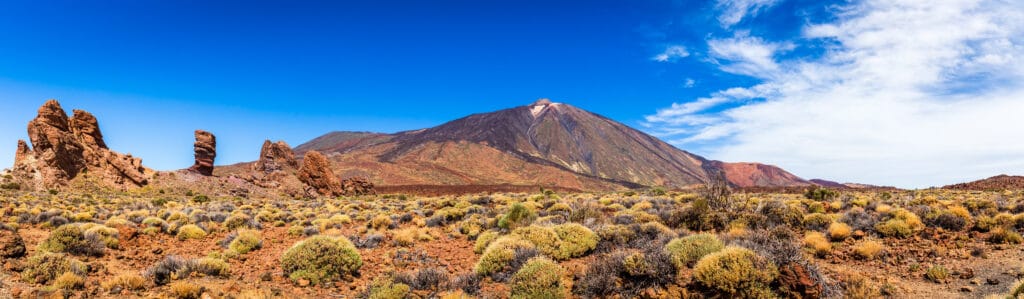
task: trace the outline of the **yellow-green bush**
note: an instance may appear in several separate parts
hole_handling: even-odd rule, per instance
[[[516,202],[512,204],[504,215],[499,219],[498,224],[499,227],[507,229],[514,229],[520,227],[529,225],[537,216],[535,212],[521,203]]]
[[[891,212],[892,216],[890,219],[875,225],[875,230],[884,236],[893,237],[906,238],[923,229],[924,226],[919,217],[911,212],[904,209],[896,209]]]
[[[871,240],[864,240],[854,246],[854,252],[856,256],[862,259],[869,260],[874,258],[880,254],[884,248],[884,245],[877,241]]]
[[[705,286],[719,291],[730,296],[751,297],[760,297],[772,293],[768,287],[771,282],[775,280],[779,273],[776,267],[772,262],[748,249],[740,247],[731,246],[719,251],[708,255],[698,261],[694,269],[694,278]]]
[[[331,281],[340,277],[356,273],[361,267],[363,262],[359,253],[348,239],[325,236],[313,236],[297,243],[287,250],[281,257],[281,265],[284,272],[294,281],[305,279],[314,284]]]
[[[65,272],[56,278],[53,283],[53,287],[56,289],[67,290],[77,290],[83,288],[85,284],[85,280],[82,276],[75,274],[71,272]]]
[[[668,253],[677,269],[682,269],[689,267],[708,254],[716,252],[725,248],[724,244],[717,236],[707,233],[702,233],[674,239],[665,246],[665,251]]]
[[[535,225],[530,225],[532,226],[521,227],[514,230],[511,234],[521,239],[528,241],[534,244],[535,247],[544,254],[556,258],[561,255],[560,250],[561,242],[558,235],[555,230],[549,227],[543,227]]]
[[[834,222],[829,225],[828,232],[829,238],[834,241],[842,241],[846,239],[851,235],[852,231],[851,227],[845,223],[839,222]]]
[[[376,280],[369,286],[369,299],[390,299],[407,298],[411,291],[410,286],[400,283],[396,283],[390,280]]]
[[[804,217],[802,222],[805,228],[813,230],[819,230],[824,228],[828,226],[832,221],[830,217],[824,214],[820,213],[812,213],[805,216]]]
[[[119,289],[122,290],[136,291],[145,289],[145,280],[142,276],[135,274],[123,274],[114,277],[114,278],[104,281],[101,285],[102,288],[112,293]]]
[[[201,239],[207,237],[207,232],[199,226],[192,224],[188,224],[179,228],[176,236],[179,240],[196,239]]]
[[[944,266],[940,265],[935,265],[926,270],[925,277],[930,280],[937,283],[941,283],[950,277],[950,273]]]
[[[559,249],[559,254],[554,257],[557,259],[564,259],[580,257],[592,250],[595,249],[599,241],[599,236],[588,228],[578,223],[566,223],[553,227],[561,243]]]
[[[68,255],[61,253],[41,252],[29,258],[26,262],[24,269],[21,274],[23,280],[32,283],[44,284],[56,278],[60,275],[66,272],[71,272],[75,274],[82,275],[86,275],[87,266],[83,263],[75,259]]]
[[[384,214],[381,214],[374,217],[369,223],[369,227],[378,230],[385,230],[389,228],[393,223],[392,219],[388,216]]]
[[[487,231],[480,234],[477,238],[474,245],[474,253],[478,254],[482,254],[487,247],[495,240],[501,235],[495,231]]]
[[[169,291],[170,295],[174,298],[187,299],[199,299],[203,292],[203,287],[190,282],[184,281],[178,281],[173,283],[169,287]]]
[[[84,236],[87,238],[95,238],[99,239],[103,242],[106,247],[114,249],[118,248],[119,244],[119,235],[118,230],[104,225],[96,225],[84,231]]]
[[[237,254],[245,254],[254,250],[261,248],[262,242],[259,232],[254,230],[244,230],[239,232],[237,236],[230,242],[228,248]]]
[[[498,272],[504,269],[514,257],[516,249],[532,249],[536,247],[530,242],[514,236],[506,236],[497,239],[488,246],[478,261],[474,268],[474,272],[480,275],[489,275],[493,273]]]
[[[561,282],[561,279],[563,270],[557,263],[544,257],[534,257],[526,262],[512,277],[509,283],[511,290],[511,298],[516,299],[548,298],[555,299],[565,297],[565,290]]]
[[[1019,244],[1023,241],[1021,235],[1009,229],[1000,227],[998,228],[992,229],[989,233],[988,241],[992,243],[1001,244]]]
[[[831,250],[831,244],[822,233],[814,231],[808,231],[805,235],[803,240],[804,246],[812,251],[816,256],[821,257],[827,256]]]
[[[86,238],[82,230],[77,226],[73,224],[67,224],[59,227],[52,231],[50,235],[39,245],[38,249],[42,251],[53,252],[57,253],[64,252],[79,255],[93,255],[97,256],[102,255],[105,246],[99,238]]]

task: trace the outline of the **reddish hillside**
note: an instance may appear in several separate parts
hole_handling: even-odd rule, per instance
[[[681,150],[654,137],[599,115],[565,104],[541,100],[530,105],[468,116],[432,128],[389,134],[357,132],[332,132],[297,147],[297,153],[313,150],[328,153],[342,176],[363,176],[382,186],[413,185],[534,185],[586,190],[599,190],[657,186],[681,188],[703,183],[710,172],[725,171],[735,186],[803,186],[807,182],[777,167],[759,164],[711,162],[700,156]]]
[[[1003,174],[980,180],[970,182],[944,186],[943,189],[964,190],[976,190],[980,191],[1001,190],[1017,190],[1024,189],[1024,176],[1012,176]]]

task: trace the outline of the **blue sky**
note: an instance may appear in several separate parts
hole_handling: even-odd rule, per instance
[[[541,96],[569,103],[640,128],[683,148],[718,160],[774,163],[802,176],[914,187],[942,184],[1022,169],[1021,142],[995,143],[1004,130],[942,143],[943,132],[1021,124],[1010,121],[976,124],[980,116],[1020,108],[1021,27],[1012,21],[1022,10],[1011,1],[954,0],[919,8],[925,1],[806,1],[762,0],[660,1],[311,1],[298,3],[269,1],[109,1],[103,3],[11,1],[0,4],[0,117],[1,165],[11,165],[16,139],[25,138],[25,126],[37,107],[48,98],[58,98],[67,109],[85,109],[97,115],[111,148],[143,157],[145,165],[158,169],[184,168],[192,163],[192,130],[205,129],[218,134],[218,165],[254,160],[264,139],[283,139],[294,146],[332,130],[396,131],[429,127],[469,114],[528,104]],[[904,71],[880,71],[876,57],[918,58],[896,60]],[[893,112],[917,125],[895,122],[865,105]],[[950,160],[972,166],[921,168]],[[932,37],[937,32],[951,37],[914,40],[905,36]],[[951,19],[975,26],[944,27]],[[917,16],[923,9],[945,19]],[[906,81],[908,71],[924,79]],[[896,19],[877,19],[882,12]]]

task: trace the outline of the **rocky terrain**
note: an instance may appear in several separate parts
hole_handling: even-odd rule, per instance
[[[950,185],[942,187],[943,189],[962,190],[991,191],[1008,190],[1015,190],[1024,188],[1024,176],[997,175],[986,179],[963,183]]]

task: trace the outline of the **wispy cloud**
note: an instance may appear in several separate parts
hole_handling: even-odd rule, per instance
[[[708,41],[709,55],[722,71],[760,78],[761,83],[718,91],[709,96],[661,109],[646,118],[646,125],[683,148],[695,142],[715,141],[717,145],[707,151],[712,158],[734,161],[762,161],[784,166],[801,176],[913,187],[940,185],[1024,169],[1024,143],[1020,131],[1024,123],[1024,37],[1024,6],[1002,0],[952,0],[939,2],[902,0],[865,0],[838,8],[833,22],[805,26],[801,41],[827,48],[823,56],[780,59],[778,53],[793,47],[785,41],[769,41],[740,32],[736,37]]]
[[[722,11],[718,18],[718,20],[723,28],[727,28],[731,27],[740,22],[745,18],[749,16],[755,16],[762,11],[774,5],[779,0],[718,0],[717,7],[721,9]]]
[[[660,62],[675,62],[682,58],[690,56],[690,54],[684,46],[677,45],[667,46],[663,52],[652,57],[652,60]]]

